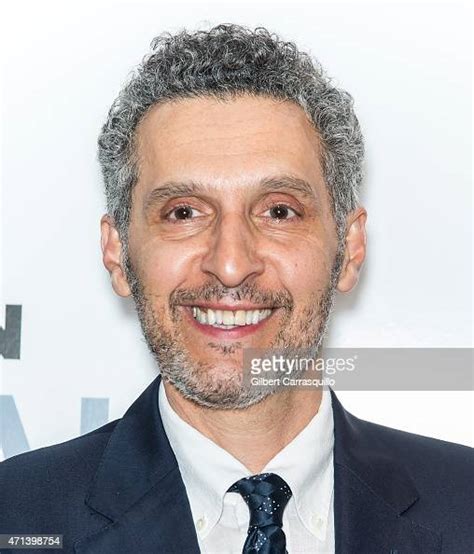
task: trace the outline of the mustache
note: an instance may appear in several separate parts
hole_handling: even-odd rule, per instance
[[[218,284],[207,283],[198,288],[192,289],[179,288],[174,290],[169,299],[170,308],[183,304],[189,304],[201,300],[210,302],[214,301],[218,302],[224,298],[231,299],[234,301],[247,301],[251,303],[270,305],[276,307],[286,308],[291,311],[294,305],[294,301],[292,296],[288,290],[284,289],[276,291],[258,288],[255,284],[251,284],[245,283],[240,286],[231,288]]]

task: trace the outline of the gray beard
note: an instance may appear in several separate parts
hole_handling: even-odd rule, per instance
[[[242,367],[237,371],[216,373],[216,366],[196,361],[190,356],[183,339],[179,333],[173,334],[166,330],[164,323],[164,309],[153,309],[153,297],[147,293],[132,266],[128,256],[124,256],[124,264],[127,280],[131,289],[141,327],[149,349],[156,361],[163,379],[169,382],[186,398],[203,407],[218,409],[243,409],[256,404],[282,389],[284,385],[271,385],[263,389],[250,384],[250,380],[243,377],[244,371]],[[336,288],[344,256],[344,244],[340,243],[326,288],[317,292],[300,317],[293,321],[294,304],[290,294],[286,292],[260,291],[253,286],[244,284],[236,290],[219,285],[206,285],[197,291],[181,289],[175,290],[168,301],[172,319],[176,323],[180,322],[182,315],[179,305],[185,302],[189,304],[194,300],[211,300],[218,301],[224,297],[230,297],[237,301],[246,300],[256,303],[278,306],[283,309],[283,318],[279,332],[269,348],[278,350],[309,349],[315,358],[320,352],[333,308]],[[211,342],[207,344],[224,360],[243,348],[241,343],[237,341],[229,345]]]

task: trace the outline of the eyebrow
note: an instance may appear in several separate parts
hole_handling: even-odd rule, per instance
[[[254,189],[263,194],[274,192],[289,190],[296,192],[315,203],[319,209],[320,204],[317,194],[313,186],[306,180],[289,175],[282,175],[265,178],[251,186]],[[193,196],[205,192],[211,192],[213,188],[208,185],[194,181],[184,182],[179,182],[171,181],[165,183],[161,186],[154,189],[148,194],[144,202],[144,211],[148,212],[155,204],[166,201],[173,198],[184,196]]]
[[[318,201],[317,194],[314,187],[306,180],[289,175],[283,175],[281,176],[273,177],[262,180],[257,186],[263,193],[284,190],[292,190],[313,201]]]

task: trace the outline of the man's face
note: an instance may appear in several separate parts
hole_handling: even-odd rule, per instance
[[[319,138],[301,108],[294,104],[261,97],[245,96],[224,102],[208,98],[188,99],[155,106],[140,124],[137,134],[140,175],[133,192],[129,237],[129,258],[128,279],[147,341],[159,364],[164,378],[170,380],[186,396],[203,405],[228,408],[249,406],[266,396],[245,388],[242,383],[242,353],[244,348],[305,347],[319,345],[332,301],[338,244],[335,226],[320,163]]]

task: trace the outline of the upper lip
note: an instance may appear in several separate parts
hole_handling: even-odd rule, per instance
[[[254,305],[249,303],[231,304],[223,304],[208,302],[198,302],[196,303],[187,304],[186,306],[191,307],[195,306],[204,309],[219,310],[234,311],[243,310],[248,311],[255,310],[274,309],[276,306],[272,306]]]

